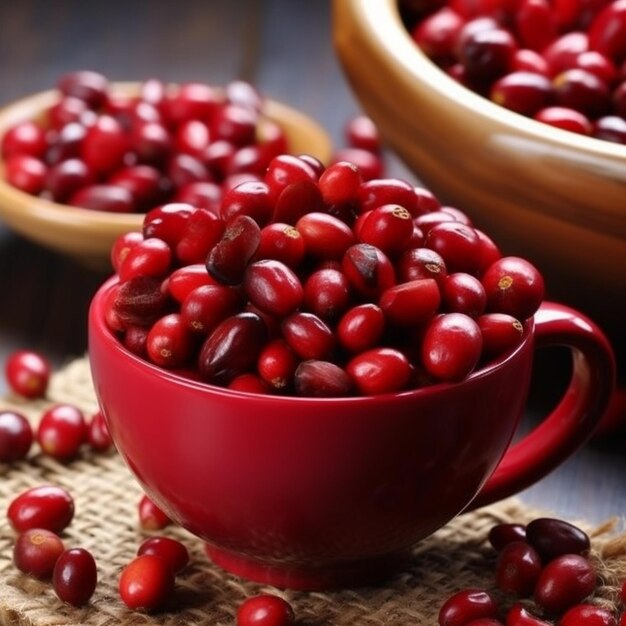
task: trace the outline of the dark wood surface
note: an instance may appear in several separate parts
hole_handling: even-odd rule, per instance
[[[328,130],[337,145],[343,145],[342,129],[347,120],[360,110],[339,67],[331,44],[329,3],[294,0],[178,0],[174,2],[99,2],[25,0],[0,3],[0,105],[52,86],[59,74],[76,69],[94,69],[114,80],[141,80],[153,77],[174,81],[198,80],[220,85],[236,77],[252,81],[265,95],[287,102],[318,119]],[[86,350],[86,310],[92,294],[107,274],[91,272],[70,260],[36,246],[14,234],[0,223],[0,364],[14,348],[40,349],[58,366]],[[626,433],[621,431],[608,438],[595,439],[551,475],[521,495],[527,502],[553,511],[564,517],[599,521],[610,516],[626,514]],[[562,392],[568,363],[562,354],[538,357],[534,385],[523,427],[530,428]],[[388,173],[412,181],[417,180],[392,155],[388,155]],[[0,393],[7,388],[0,375]]]

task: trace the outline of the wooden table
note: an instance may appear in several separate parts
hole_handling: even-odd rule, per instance
[[[325,125],[337,145],[344,145],[343,126],[359,109],[335,57],[330,36],[330,14],[327,2],[280,0],[179,0],[175,2],[49,2],[45,0],[0,2],[0,104],[52,86],[59,74],[76,69],[95,69],[115,80],[141,80],[153,77],[174,81],[198,80],[220,85],[237,76],[253,82],[267,95],[302,109]],[[13,349],[26,347],[43,351],[58,365],[86,351],[86,311],[91,295],[106,275],[90,271],[65,258],[42,249],[11,233],[0,223],[0,364]],[[593,441],[545,480],[522,494],[525,501],[552,510],[564,517],[599,521],[616,514],[626,515],[626,431],[606,439]],[[561,391],[564,378],[554,376],[554,364],[568,366],[562,355],[538,358],[535,385],[524,427],[531,427]],[[390,155],[388,159],[388,173],[415,182],[415,177]],[[0,392],[7,388],[0,376]]]

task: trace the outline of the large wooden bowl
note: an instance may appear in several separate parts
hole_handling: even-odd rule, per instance
[[[465,210],[508,254],[518,254],[536,263],[546,278],[550,296],[583,310],[608,331],[617,349],[626,350],[626,147],[553,128],[505,109],[466,89],[434,65],[415,45],[400,18],[396,0],[334,0],[333,17],[334,40],[339,59],[362,106],[378,126],[386,142],[443,202]]]
[[[119,214],[83,209],[53,202],[27,194],[9,185],[4,179],[3,164],[0,159],[0,219],[16,232],[35,242],[58,252],[76,258],[88,266],[103,267],[108,263],[111,245],[119,234],[141,229],[143,214]],[[325,162],[330,159],[332,147],[328,134],[319,124],[309,117],[285,104],[267,99],[264,106],[264,115],[280,124],[286,132],[290,151],[295,154],[305,153],[310,154]],[[0,137],[14,124],[26,120],[39,118],[59,97],[58,91],[52,90],[27,97],[3,108],[0,112]],[[139,85],[124,83],[113,86],[113,90],[131,94],[138,93]]]

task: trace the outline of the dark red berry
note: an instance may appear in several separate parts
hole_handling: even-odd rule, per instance
[[[61,553],[55,564],[52,577],[54,591],[60,600],[77,607],[83,606],[89,602],[95,590],[97,583],[97,570],[96,563],[91,553],[82,548],[72,548]]]

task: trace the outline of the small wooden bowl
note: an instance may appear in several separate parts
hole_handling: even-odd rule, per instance
[[[334,43],[341,63],[362,106],[376,124],[386,142],[442,202],[466,210],[476,225],[492,236],[505,253],[523,256],[536,264],[544,275],[551,298],[562,300],[587,313],[610,333],[617,348],[626,346],[626,147],[553,128],[505,109],[468,90],[439,69],[417,48],[400,17],[396,0],[335,0],[333,12]]]
[[[4,164],[0,159],[0,218],[16,232],[41,245],[74,258],[87,266],[102,268],[107,267],[111,246],[118,234],[141,229],[143,214],[116,214],[79,208],[53,202],[21,192],[4,181]],[[326,163],[331,157],[332,145],[327,132],[311,118],[285,104],[271,100],[265,100],[264,115],[277,123],[285,130],[291,152],[295,154],[304,153],[311,154]],[[22,121],[38,118],[59,99],[58,91],[51,90],[27,97],[0,109],[0,137],[12,126]],[[114,84],[112,90],[129,94],[138,93],[139,85],[131,83]]]

